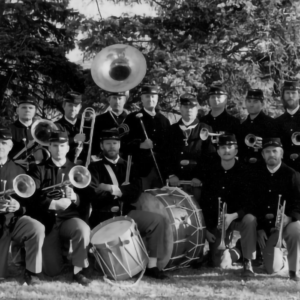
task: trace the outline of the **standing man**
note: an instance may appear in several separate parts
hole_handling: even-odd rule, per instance
[[[278,135],[281,139],[283,145],[284,151],[284,159],[285,163],[299,172],[300,170],[300,134],[297,139],[297,133],[300,133],[300,120],[299,99],[299,81],[285,81],[282,90],[282,99],[283,105],[286,110],[283,115],[279,116],[276,120],[277,125],[278,129]],[[293,134],[296,134],[296,137],[292,140]]]
[[[164,156],[166,151],[165,144],[170,126],[169,120],[156,109],[158,101],[159,95],[158,87],[154,86],[143,86],[141,92],[141,99],[143,107],[140,111],[129,114],[124,123],[126,123],[129,127],[129,133],[124,140],[126,144],[124,147],[127,153],[132,154],[133,158],[133,161],[136,165],[140,175],[142,178],[143,190],[160,187],[164,184],[159,176],[159,172],[163,177],[164,169]],[[148,138],[146,138],[145,133],[141,125],[140,119],[144,124]],[[154,162],[153,156],[155,157],[157,164],[156,166]]]
[[[99,156],[100,150],[101,152],[99,141],[102,130],[106,130],[114,128],[119,128],[124,121],[128,114],[124,109],[124,106],[127,100],[128,92],[111,92],[108,96],[109,107],[108,111],[103,114],[97,116],[95,122],[93,137],[92,150],[92,155]]]
[[[204,169],[202,168],[195,172],[195,177],[199,179],[203,184],[200,204],[205,219],[207,240],[209,241],[212,262],[216,267],[220,266],[223,268],[230,267],[232,263],[240,258],[240,253],[238,249],[234,248],[230,249],[228,245],[232,236],[233,231],[239,231],[241,235],[241,244],[244,261],[244,270],[241,276],[250,277],[254,277],[251,261],[256,258],[256,219],[253,215],[249,214],[249,205],[247,202],[248,193],[247,189],[248,179],[248,170],[236,157],[238,150],[236,137],[232,134],[224,134],[219,137],[217,148],[217,155],[207,162],[208,168]],[[223,203],[227,203],[227,212],[225,215],[225,222],[226,238],[225,242],[227,249],[220,252],[218,248],[221,242],[221,231],[218,227],[220,220],[219,201],[222,202],[221,208],[223,207]]]
[[[248,91],[245,102],[246,108],[248,112],[248,117],[244,120],[240,126],[238,142],[239,146],[239,156],[244,162],[249,163],[255,163],[262,160],[260,150],[262,146],[262,142],[264,138],[269,137],[275,137],[277,133],[276,132],[276,125],[274,119],[266,115],[263,111],[264,102],[264,98],[263,91],[259,89],[253,89]],[[248,146],[245,140],[250,135],[254,136],[247,140]]]
[[[120,158],[119,154],[120,144],[120,137],[117,129],[108,130],[102,131],[100,146],[103,152],[103,159],[88,165],[92,176],[91,185],[80,192],[83,196],[84,205],[92,204],[92,213],[89,220],[91,228],[93,228],[102,222],[113,217],[116,213],[120,216],[120,211],[135,221],[141,234],[147,241],[147,248],[149,255],[149,262],[145,274],[156,279],[164,279],[167,277],[157,267],[157,259],[163,257],[164,249],[164,242],[165,222],[162,216],[151,212],[145,211],[135,210],[131,204],[136,202],[141,192],[141,187],[140,180],[134,168],[131,170],[128,184],[124,184],[126,178],[127,162]]]
[[[202,138],[200,136],[201,130],[205,129],[212,133],[211,127],[199,121],[197,117],[198,109],[198,102],[195,95],[187,93],[180,97],[180,110],[182,118],[179,122],[172,124],[168,136],[168,151],[167,174],[169,178],[169,181],[172,186],[178,186],[181,180],[191,180],[193,179],[195,167],[203,160],[211,154],[215,152],[215,149],[209,136]],[[200,190],[197,181],[191,183],[193,184],[192,188],[185,186],[184,188],[186,192],[194,194],[195,198],[199,201],[200,197]]]
[[[288,254],[289,275],[291,280],[300,281],[300,278],[297,273],[300,267],[300,177],[299,173],[282,162],[283,154],[282,144],[279,138],[267,138],[263,140],[262,150],[262,154],[265,164],[259,165],[253,173],[249,182],[252,186],[251,200],[254,205],[254,214],[257,219],[257,241],[263,251],[264,263],[268,273],[276,273],[284,266],[283,255],[278,255],[278,251],[273,251],[278,239],[278,227],[275,226],[277,217],[278,200],[281,198],[281,204],[286,200],[286,207],[283,217],[283,238],[286,243]]]
[[[29,285],[35,285],[39,283],[39,275],[42,271],[42,250],[45,234],[45,228],[41,223],[25,214],[30,205],[28,199],[23,199],[14,194],[5,197],[1,195],[0,202],[0,278],[7,276],[9,248],[11,241],[25,245],[26,256],[25,261],[26,267],[24,275],[25,282]],[[13,188],[13,181],[19,174],[25,174],[25,171],[18,165],[17,165],[7,157],[13,146],[11,130],[8,128],[0,127],[0,192],[6,191]]]
[[[35,203],[38,208],[38,213],[35,217],[45,225],[46,229],[46,236],[43,248],[43,272],[49,276],[56,276],[62,271],[63,265],[63,261],[61,243],[61,239],[71,241],[73,250],[72,255],[72,263],[74,267],[73,280],[85,286],[89,285],[90,281],[83,275],[82,270],[88,267],[88,260],[87,253],[90,239],[90,229],[88,225],[79,218],[79,214],[77,208],[79,199],[77,195],[70,186],[65,186],[54,190],[43,191],[43,189],[63,182],[69,180],[69,172],[75,165],[65,157],[69,150],[68,136],[66,132],[54,131],[51,135],[49,142],[49,150],[51,154],[51,158],[44,163],[37,166],[32,170],[31,175],[36,182],[37,192],[35,196]]]
[[[237,135],[240,122],[238,119],[231,115],[226,111],[227,99],[227,93],[222,86],[211,86],[209,92],[209,104],[211,108],[210,112],[202,118],[201,117],[201,122],[205,123],[211,127],[214,133],[221,133],[228,132]]]
[[[67,154],[67,158],[74,163],[75,156],[79,142],[85,142],[85,134],[80,134],[80,129],[81,119],[77,118],[82,107],[82,97],[80,94],[73,92],[69,92],[65,98],[63,104],[64,116],[54,124],[58,125],[59,129],[67,132],[69,140],[69,144],[70,150]],[[87,151],[83,148],[79,158],[84,163],[87,157]]]

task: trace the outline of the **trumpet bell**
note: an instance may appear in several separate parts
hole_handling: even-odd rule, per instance
[[[291,137],[291,139],[294,145],[300,145],[300,132],[294,132]]]
[[[255,135],[251,134],[248,134],[245,138],[245,144],[249,147],[254,147],[256,143],[257,139]]]
[[[49,146],[49,140],[51,136],[51,132],[54,130],[58,130],[58,128],[53,122],[48,120],[41,119],[34,122],[31,128],[31,132],[32,136],[37,143],[43,146]]]
[[[209,132],[208,129],[204,128],[202,128],[200,132],[200,139],[204,141],[205,139],[206,141],[209,136]]]
[[[141,52],[132,46],[121,44],[115,44],[105,48],[97,54],[92,63],[91,70],[91,74],[94,81],[98,86],[104,90],[112,92],[121,92],[129,90],[138,85],[143,79],[146,73],[147,66],[145,58]]]
[[[81,189],[86,187],[90,184],[91,180],[91,175],[87,168],[83,166],[75,166],[70,170],[69,175],[69,179],[72,185],[76,187]]]
[[[34,193],[36,189],[36,186],[34,181],[30,176],[23,174],[21,174],[17,176],[16,177],[13,181],[13,188],[17,195],[23,198],[27,198],[31,197]]]

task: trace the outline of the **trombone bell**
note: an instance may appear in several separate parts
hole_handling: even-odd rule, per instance
[[[81,189],[86,187],[90,184],[91,180],[91,175],[87,168],[83,166],[75,166],[70,170],[69,175],[69,179],[71,183],[73,186]]]
[[[121,44],[114,44],[103,49],[97,54],[92,63],[91,70],[91,74],[94,81],[98,86],[104,90],[112,92],[121,92],[129,90],[133,88],[139,84],[145,76],[147,67],[145,58],[141,52],[132,46]]]
[[[36,186],[34,181],[30,176],[23,174],[21,174],[17,176],[16,177],[13,181],[13,188],[17,195],[23,198],[27,198],[31,197],[34,193],[36,189]]]

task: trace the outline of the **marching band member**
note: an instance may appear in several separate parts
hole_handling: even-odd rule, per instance
[[[37,188],[37,192],[35,196],[35,202],[39,209],[38,215],[34,216],[46,226],[46,236],[43,248],[43,272],[49,276],[56,276],[62,271],[63,265],[63,260],[61,244],[61,238],[72,242],[72,262],[74,269],[73,280],[83,285],[87,285],[91,282],[83,275],[82,270],[88,267],[88,259],[87,254],[90,238],[90,229],[88,225],[79,218],[79,214],[77,209],[78,197],[71,187],[65,186],[63,190],[59,190],[55,198],[50,188],[49,193],[41,190],[69,179],[68,174],[75,164],[66,157],[69,150],[68,136],[66,132],[52,131],[49,143],[49,150],[51,154],[51,158],[47,161],[37,166],[32,170],[30,174],[35,181]]]
[[[12,134],[13,142],[13,148],[9,155],[11,159],[18,153],[19,153],[26,145],[29,151],[31,144],[33,145],[33,138],[31,134],[31,126],[33,123],[33,119],[36,113],[37,107],[37,102],[35,98],[31,96],[27,95],[28,96],[21,96],[18,101],[18,105],[16,111],[18,116],[18,120],[16,121],[10,126]],[[23,153],[26,154],[26,152]]]
[[[299,81],[285,81],[282,90],[282,101],[284,106],[286,110],[284,114],[280,116],[275,120],[278,126],[278,135],[281,139],[283,145],[284,151],[284,160],[288,165],[294,169],[299,172],[300,170],[300,145],[295,145],[292,139],[292,135],[296,132],[300,132],[300,121],[299,98]]]
[[[233,231],[239,231],[241,235],[241,243],[244,260],[244,270],[241,276],[250,277],[255,276],[252,269],[251,260],[256,259],[256,219],[253,215],[249,214],[249,208],[246,200],[247,196],[247,175],[248,171],[241,162],[236,159],[238,151],[236,138],[234,134],[225,134],[219,136],[217,147],[217,155],[207,162],[207,168],[199,168],[195,173],[195,177],[201,180],[203,185],[200,205],[202,209],[206,225],[206,235],[210,245],[211,257],[214,266],[220,266],[223,268],[229,268],[233,262],[238,260],[240,256],[239,250],[235,248],[232,249],[228,248],[229,238]],[[218,228],[218,215],[220,218],[219,201],[227,204],[227,213],[225,214],[226,244],[227,248],[224,252],[218,250],[221,240],[221,232]]]
[[[92,209],[92,213],[89,220],[91,228],[93,228],[102,222],[114,216],[114,212],[121,211],[126,215],[135,221],[142,236],[146,238],[149,257],[149,263],[145,273],[147,275],[159,279],[164,279],[167,277],[157,267],[157,258],[163,257],[163,244],[165,228],[163,217],[157,214],[145,211],[135,210],[131,204],[136,202],[141,192],[141,188],[140,179],[137,175],[134,169],[130,171],[129,184],[124,184],[126,176],[127,164],[119,155],[120,143],[120,137],[117,129],[102,131],[100,144],[103,154],[103,159],[89,164],[89,170],[92,176],[92,180],[90,186],[81,190],[83,202],[87,206],[91,201]],[[123,205],[118,203],[124,203],[124,208]]]
[[[212,127],[214,133],[230,132],[231,133],[237,134],[240,123],[238,119],[228,113],[226,109],[227,101],[227,93],[222,86],[211,86],[209,92],[209,104],[211,109],[208,114],[201,118],[201,122],[202,122]]]
[[[79,142],[85,142],[85,134],[80,134],[80,129],[81,119],[77,118],[82,107],[82,96],[74,92],[69,92],[65,98],[63,104],[64,116],[54,124],[58,125],[60,130],[65,130],[68,134],[70,151],[67,153],[67,157],[70,161],[74,162],[76,150]],[[78,159],[85,160],[87,155],[85,152],[85,149],[83,149]]]
[[[159,168],[164,169],[164,155],[166,150],[164,147],[167,136],[170,126],[169,120],[156,109],[159,96],[159,92],[157,86],[143,86],[141,92],[141,99],[143,107],[140,111],[129,114],[124,123],[126,123],[129,127],[129,132],[128,136],[124,137],[126,152],[132,154],[133,160],[137,167],[140,175],[142,178],[143,190],[161,187],[163,184],[160,179],[153,157],[151,155],[150,149],[152,149]],[[140,120],[144,123],[146,133],[148,134],[148,139],[146,139],[145,134],[141,125]]]
[[[172,145],[168,149],[168,159],[167,172],[169,177],[169,181],[172,186],[178,186],[180,180],[193,180],[193,172],[200,159],[216,151],[211,142],[210,136],[205,140],[200,139],[200,135],[201,129],[205,128],[210,132],[212,132],[211,127],[199,121],[197,117],[198,109],[198,102],[195,96],[187,93],[180,97],[180,110],[182,117],[180,121],[174,124],[172,124],[168,135],[168,145]],[[187,186],[185,186],[186,192],[193,192],[195,197],[199,202],[200,193],[198,184],[192,182],[193,186],[193,191],[189,190]]]
[[[296,274],[299,269],[300,255],[300,174],[286,165],[282,160],[283,154],[283,150],[281,142],[279,138],[267,138],[263,140],[262,151],[262,156],[266,165],[260,165],[253,173],[251,178],[252,188],[251,199],[254,204],[254,214],[257,218],[257,240],[260,246],[263,250],[264,264],[269,274],[277,272],[282,268],[284,264],[282,256],[274,255],[273,249],[278,239],[278,231],[274,230],[278,205],[279,194],[281,197],[281,202],[286,201],[286,206],[283,218],[283,238],[287,246],[288,256],[289,274],[291,280],[300,281],[300,277]]]
[[[124,106],[127,100],[126,92],[110,92],[108,96],[108,100],[110,108],[108,111],[103,114],[97,116],[95,122],[93,137],[92,150],[92,155],[98,156],[101,151],[99,141],[102,130],[107,130],[113,128],[118,128],[124,121],[128,114],[124,108]]]
[[[239,151],[239,157],[247,163],[255,163],[262,160],[260,153],[263,138],[268,137],[272,137],[276,136],[276,125],[274,119],[266,115],[263,111],[264,102],[264,98],[263,91],[259,89],[253,89],[248,91],[245,102],[246,108],[249,114],[247,118],[241,123],[239,133],[238,139]],[[250,134],[255,135],[256,139],[252,146],[247,146],[245,142],[245,138]]]
[[[42,250],[45,234],[45,227],[39,222],[26,215],[30,205],[29,201],[14,194],[11,196],[1,196],[0,201],[0,278],[7,276],[9,248],[11,241],[24,245],[26,252],[26,267],[24,275],[25,282],[29,285],[35,285],[39,283],[39,275],[42,271]],[[11,130],[8,128],[0,127],[0,186],[1,192],[13,188],[13,181],[15,177],[21,174],[25,174],[23,168],[16,164],[7,157],[13,146]]]

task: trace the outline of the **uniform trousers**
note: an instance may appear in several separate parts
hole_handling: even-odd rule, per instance
[[[241,245],[242,249],[243,257],[250,260],[254,260],[256,257],[256,247],[257,235],[256,231],[257,223],[256,218],[250,214],[246,214],[241,221],[233,221],[230,225],[228,229],[226,230],[226,234],[225,245],[229,245],[233,231],[239,231],[241,236]],[[215,254],[219,251],[217,249],[221,242],[221,231],[216,228],[210,233],[215,234],[216,240],[214,243],[209,243],[212,259],[214,264],[217,264],[217,261],[213,261],[219,257]],[[235,249],[234,251],[230,251],[231,257],[234,262],[238,257]]]
[[[295,272],[299,271],[300,265],[300,221],[295,221],[297,222],[292,222],[285,227],[283,231],[283,237],[285,245],[287,249],[288,255],[287,255],[289,270]],[[275,230],[268,239],[266,243],[266,248],[274,247],[278,240],[279,235],[279,231]],[[276,264],[272,264],[269,273],[277,273],[284,265],[284,261],[283,261]],[[268,252],[264,250],[264,261],[266,256]],[[274,259],[283,259],[283,257],[277,258],[279,257],[274,257]]]
[[[153,167],[148,175],[144,177],[141,177],[142,181],[142,187],[143,191],[147,190],[148,189],[160,188],[162,187],[162,183],[159,176],[157,171],[155,167]]]
[[[53,227],[50,233],[46,236],[43,248],[43,271],[46,275],[51,276],[56,276],[62,271],[63,267],[63,252],[62,241],[71,241],[72,247],[72,265],[79,267],[84,268],[88,267],[88,248],[90,240],[90,228],[85,222],[78,218],[73,218],[66,220],[60,220],[57,218],[56,222]]]
[[[10,232],[6,227],[0,240],[0,278],[4,278],[7,274],[8,266],[8,260],[9,248],[11,241],[15,241],[16,243],[21,244],[25,246],[26,256],[26,269],[33,273],[38,273],[42,272],[42,249],[45,236],[45,229],[44,225],[28,216],[22,216],[16,223],[12,232]]]
[[[146,246],[148,253],[149,257],[158,258],[163,258],[164,252],[165,224],[165,220],[161,215],[154,213],[146,211],[137,210],[133,210],[129,212],[128,217],[132,218],[136,222],[137,226],[142,238],[146,240]]]

